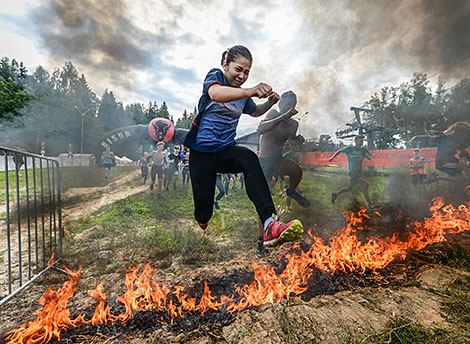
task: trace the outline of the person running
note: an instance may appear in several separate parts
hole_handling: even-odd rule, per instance
[[[182,162],[183,167],[182,170],[182,175],[183,185],[184,187],[188,187],[189,185],[190,174],[189,169],[189,157],[190,153],[188,150],[183,157]]]
[[[115,154],[111,151],[109,145],[103,153],[102,154],[102,158],[101,156],[102,163],[105,168],[105,178],[106,180],[109,176],[109,173],[110,169],[114,166],[116,159],[116,158]]]
[[[179,146],[175,146],[173,149],[173,153],[169,154],[167,158],[168,160],[168,166],[165,171],[165,190],[168,191],[170,183],[171,184],[172,182],[174,190],[178,189],[177,188],[176,184],[178,177],[179,173],[178,172],[178,166],[180,161]]]
[[[289,150],[285,153],[283,155],[283,159],[289,159],[293,161],[300,166],[299,162],[300,160],[300,154],[298,151],[299,145],[295,142],[291,141],[290,143],[289,141]],[[291,202],[292,198],[288,196],[284,192],[283,184],[284,180],[288,181],[289,177],[288,175],[284,176],[281,175],[279,180],[280,186],[280,195],[284,197],[285,197],[286,203],[286,208],[288,211],[291,210]],[[296,186],[296,191],[300,194],[302,194],[302,188],[300,183]]]
[[[260,123],[257,129],[260,134],[260,145],[259,152],[260,162],[266,179],[272,190],[279,176],[289,176],[289,184],[286,190],[286,194],[297,201],[300,206],[305,207],[310,206],[310,201],[296,190],[302,178],[303,171],[301,167],[294,161],[288,158],[283,158],[282,151],[284,145],[286,141],[293,141],[297,139],[298,122],[291,118],[291,117],[299,112],[295,108],[298,101],[294,92],[289,91],[282,94],[279,103],[279,112],[272,108]]]
[[[368,191],[368,184],[361,176],[363,161],[364,158],[371,160],[371,153],[363,146],[364,140],[364,135],[356,135],[354,139],[355,144],[347,146],[337,151],[329,158],[329,162],[331,162],[341,153],[346,153],[348,160],[348,170],[350,179],[348,185],[338,191],[331,194],[331,202],[334,203],[338,196],[343,193],[351,191],[357,183],[361,184],[363,188],[363,193],[369,208],[373,208],[376,206],[371,201]]]
[[[414,149],[414,156],[409,160],[410,170],[410,176],[413,184],[416,190],[419,191],[421,187],[425,190],[426,176],[426,171],[424,167],[426,161],[424,157],[420,156],[420,149]]]
[[[139,162],[140,160],[143,156],[144,150],[144,148],[142,144],[137,148],[136,152],[138,157]]]
[[[216,186],[219,192],[216,197],[214,202],[214,206],[216,209],[220,209],[219,203],[218,202],[224,197],[226,190],[226,188],[222,180],[223,175],[221,173],[217,173],[216,178]]]
[[[437,135],[418,135],[413,137],[410,141],[412,144],[419,140],[433,140],[437,145],[437,150],[435,160],[436,169],[447,174],[444,175],[433,172],[427,181],[427,185],[439,180],[443,180],[455,183],[468,183],[470,179],[470,173],[468,163],[470,160],[470,156],[466,149],[470,146],[470,124],[466,122],[456,122],[441,134]],[[457,155],[462,159],[458,160]]]
[[[194,216],[200,227],[205,231],[212,216],[217,173],[243,173],[245,178],[245,187],[249,198],[254,204],[261,222],[257,250],[257,256],[265,255],[264,246],[278,246],[285,242],[298,240],[303,235],[303,226],[298,219],[285,224],[275,219],[276,210],[272,200],[268,185],[262,171],[257,155],[246,147],[236,145],[235,139],[238,122],[242,112],[254,117],[259,117],[267,111],[279,100],[279,96],[268,84],[262,83],[250,88],[240,88],[248,78],[252,64],[252,55],[246,47],[238,45],[229,49],[223,53],[221,62],[223,69],[211,69],[204,80],[203,92],[198,105],[198,113],[185,139],[185,145],[191,149],[190,160],[190,174],[193,192],[194,206]],[[256,105],[250,97],[267,98],[264,103]]]
[[[158,190],[158,198],[162,198],[161,192],[162,190],[162,184],[164,175],[163,171],[163,167],[165,155],[165,152],[163,151],[164,143],[159,141],[157,144],[157,149],[150,153],[151,173],[151,179],[150,190],[153,190],[157,175],[158,175],[158,182],[157,186]]]
[[[139,163],[139,164],[141,171],[141,175],[143,179],[143,184],[145,184],[148,176],[148,170],[149,158],[149,154],[146,152],[144,152],[142,158],[140,158]]]

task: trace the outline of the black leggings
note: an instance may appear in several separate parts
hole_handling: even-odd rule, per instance
[[[257,157],[255,153],[247,148],[235,145],[218,152],[205,153],[194,150],[191,150],[190,159],[190,175],[192,184],[194,203],[195,207],[194,214],[196,220],[201,223],[207,223],[212,216],[217,173],[243,173],[245,178],[245,183],[247,195],[254,204],[260,218],[263,223],[276,212],[267,183]]]

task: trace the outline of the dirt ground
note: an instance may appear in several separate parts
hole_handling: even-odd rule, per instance
[[[229,321],[200,326],[194,330],[178,332],[164,326],[155,330],[122,335],[102,337],[107,339],[106,343],[130,343],[139,344],[162,343],[257,343],[343,343],[355,336],[366,338],[372,333],[379,332],[385,329],[388,323],[397,317],[405,317],[429,328],[451,328],[451,324],[442,313],[443,298],[452,282],[469,274],[462,271],[440,266],[424,265],[406,286],[353,288],[330,295],[318,295],[306,301],[299,298],[290,298],[278,304],[268,304],[236,313]],[[0,308],[0,336],[24,323],[35,318],[34,312],[41,307],[37,302],[48,287],[59,288],[66,279],[65,275],[56,270],[45,275],[29,287]],[[134,187],[116,187],[139,175],[137,171],[103,187],[75,189],[68,190],[64,195],[64,199],[80,195],[90,196],[87,202],[70,206],[63,210],[64,220],[77,219],[88,215],[102,206],[145,190],[149,185]],[[166,273],[161,270],[156,279],[175,285],[181,282],[190,283],[195,280],[220,278],[230,270],[240,269],[250,271],[252,256],[238,258],[218,265],[189,270],[184,268],[178,272]],[[81,282],[82,286],[68,303],[73,316],[94,308],[95,300],[88,296],[85,286],[97,285],[100,281],[84,266]],[[124,282],[122,274],[98,277],[117,290],[122,291]],[[70,341],[68,333],[64,333],[63,343],[80,342],[76,340]],[[82,336],[83,342],[91,342],[92,334]],[[394,279],[399,280],[405,277],[397,274]],[[96,336],[100,329],[94,329]]]

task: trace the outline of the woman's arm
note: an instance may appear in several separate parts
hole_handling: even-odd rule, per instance
[[[210,98],[214,101],[223,103],[237,100],[250,97],[265,98],[269,96],[273,93],[272,88],[268,85],[264,83],[261,83],[251,88],[238,88],[226,86],[223,86],[217,83],[215,83],[209,87],[208,92]]]

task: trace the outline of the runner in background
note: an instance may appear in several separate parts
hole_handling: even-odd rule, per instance
[[[305,207],[310,206],[310,201],[300,193],[298,192],[297,187],[302,178],[303,172],[300,166],[294,161],[288,158],[283,158],[282,153],[284,143],[298,140],[303,142],[303,137],[297,134],[298,126],[298,122],[290,117],[298,113],[295,107],[297,103],[297,98],[294,92],[288,91],[281,95],[279,103],[279,111],[272,109],[267,113],[265,118],[259,124],[257,130],[260,135],[259,159],[263,172],[272,192],[274,186],[279,176],[289,176],[289,184],[285,191],[287,195],[297,201],[300,206]]]
[[[295,162],[301,168],[299,163],[300,157],[300,153],[298,152],[299,146],[296,142],[292,141],[288,143],[289,149],[286,153],[283,154],[283,159],[289,159]],[[289,176],[287,175],[285,176],[280,176],[279,185],[280,183],[280,195],[284,197],[286,201],[286,208],[288,211],[291,210],[291,202],[292,198],[287,195],[284,191],[283,183],[285,179],[289,184]],[[300,182],[296,187],[296,191],[301,194],[303,191]],[[284,170],[282,167],[280,170]],[[282,161],[281,164],[282,166]]]
[[[178,177],[179,173],[178,172],[178,166],[180,162],[179,146],[174,146],[173,151],[173,153],[169,154],[167,158],[169,163],[169,165],[165,172],[165,190],[168,191],[170,183],[171,184],[173,184],[173,187],[175,191],[177,188],[176,184]]]
[[[188,187],[189,185],[190,176],[189,167],[189,157],[190,153],[188,149],[185,154],[182,160],[182,166],[183,164],[182,173],[183,185],[184,187]]]
[[[105,169],[105,178],[106,180],[109,176],[109,173],[110,169],[114,166],[116,159],[116,157],[112,151],[111,151],[109,145],[103,153],[102,154],[102,158],[101,156],[102,163]]]
[[[410,170],[410,176],[413,184],[416,190],[419,194],[420,198],[422,198],[421,191],[425,192],[426,176],[425,163],[426,161],[424,157],[420,156],[420,149],[414,149],[414,156],[409,160]]]
[[[148,170],[149,158],[149,154],[146,152],[144,152],[142,158],[140,158],[139,163],[138,161],[141,171],[141,176],[143,179],[143,184],[145,184],[148,176]]]
[[[375,206],[371,201],[368,191],[368,183],[363,179],[361,175],[364,158],[371,160],[371,153],[363,146],[364,140],[364,135],[358,135],[354,137],[355,144],[347,146],[337,151],[329,158],[329,162],[332,162],[339,154],[343,153],[347,154],[349,175],[350,179],[348,185],[338,191],[331,194],[331,202],[334,203],[339,195],[351,191],[357,183],[361,184],[364,196],[367,202],[369,208],[373,209]]]
[[[158,185],[157,183],[158,191],[158,198],[162,198],[161,192],[162,190],[162,186],[164,174],[163,173],[163,168],[165,153],[163,150],[164,144],[163,142],[157,142],[157,149],[153,151],[150,155],[151,171],[151,179],[150,190],[153,190],[157,175],[158,177]]]
[[[437,150],[435,160],[436,169],[447,174],[445,175],[434,173],[426,180],[428,185],[439,180],[448,181],[455,184],[463,184],[468,185],[470,181],[470,167],[469,169],[470,156],[466,149],[470,146],[470,124],[466,122],[456,122],[441,134],[437,135],[418,135],[413,137],[409,142],[413,144],[417,141],[427,140],[436,142]]]

